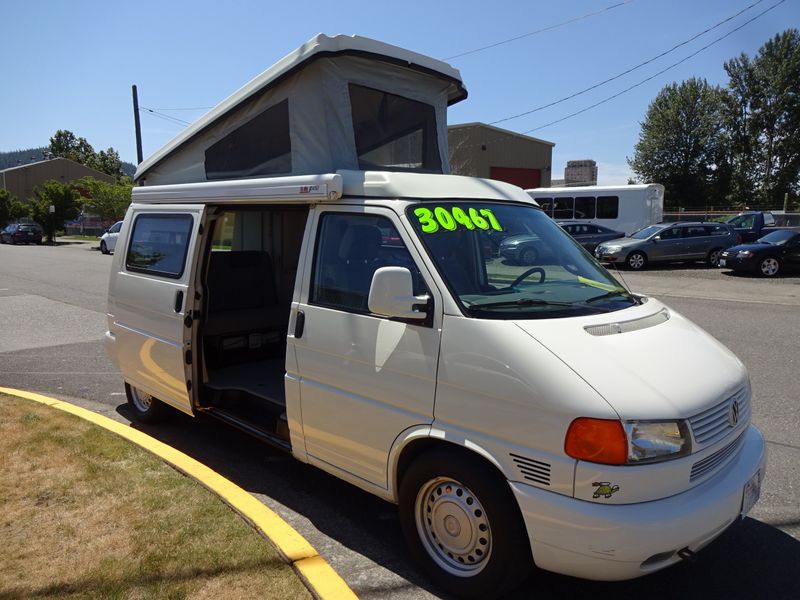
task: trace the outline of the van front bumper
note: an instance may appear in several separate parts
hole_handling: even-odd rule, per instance
[[[741,516],[744,485],[758,473],[759,483],[763,478],[766,466],[766,449],[761,431],[751,425],[746,432],[742,448],[734,460],[712,478],[685,492],[660,500],[633,504],[606,505],[570,498],[518,482],[509,483],[523,514],[536,566],[545,570],[593,580],[621,580],[635,578],[661,569],[681,560],[677,552],[685,548],[696,552],[712,541]]]

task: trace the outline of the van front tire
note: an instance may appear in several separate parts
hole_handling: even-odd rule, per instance
[[[403,477],[399,492],[400,521],[411,555],[439,587],[460,597],[473,598],[495,598],[512,590],[527,577],[533,564],[525,525],[507,481],[493,467],[459,449],[440,448],[421,456],[411,464]]]
[[[129,407],[134,415],[134,420],[141,423],[156,423],[162,419],[166,408],[164,404],[154,397],[125,382],[125,390]]]

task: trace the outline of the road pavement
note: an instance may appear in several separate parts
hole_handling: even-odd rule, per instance
[[[800,587],[795,572],[800,560],[800,382],[798,375],[800,324],[800,277],[783,277],[773,281],[730,275],[714,270],[694,266],[661,268],[641,273],[621,273],[630,288],[661,297],[668,305],[695,321],[733,350],[747,365],[753,382],[754,404],[753,421],[767,437],[770,460],[761,500],[753,512],[700,554],[699,559],[632,582],[596,583],[543,573],[526,584],[514,598],[625,597],[645,595],[651,598],[800,598]],[[142,429],[199,459],[254,494],[300,531],[362,598],[436,598],[436,592],[407,558],[394,507],[310,466],[304,465],[238,432],[202,419],[193,419],[176,413],[164,424]],[[125,422],[129,421],[121,379],[103,351],[101,338],[106,328],[105,311],[107,282],[111,258],[92,249],[93,244],[82,243],[52,247],[0,246],[0,385],[41,392],[74,402]]]

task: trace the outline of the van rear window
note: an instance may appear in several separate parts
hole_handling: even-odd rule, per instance
[[[126,268],[131,271],[148,273],[159,276],[176,279],[180,278],[183,274],[193,220],[190,214],[140,214],[135,218],[126,260]]]

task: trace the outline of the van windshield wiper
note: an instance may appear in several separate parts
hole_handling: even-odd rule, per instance
[[[627,298],[632,298],[632,296],[629,292],[621,290],[615,290],[596,296],[592,297],[584,301],[584,304],[589,304],[594,302],[611,298],[617,296],[621,296]]]
[[[576,303],[556,301],[552,301],[535,298],[520,298],[515,300],[497,301],[485,303],[471,303],[469,307],[482,308],[498,307],[531,306],[566,306],[571,307],[575,306]]]

